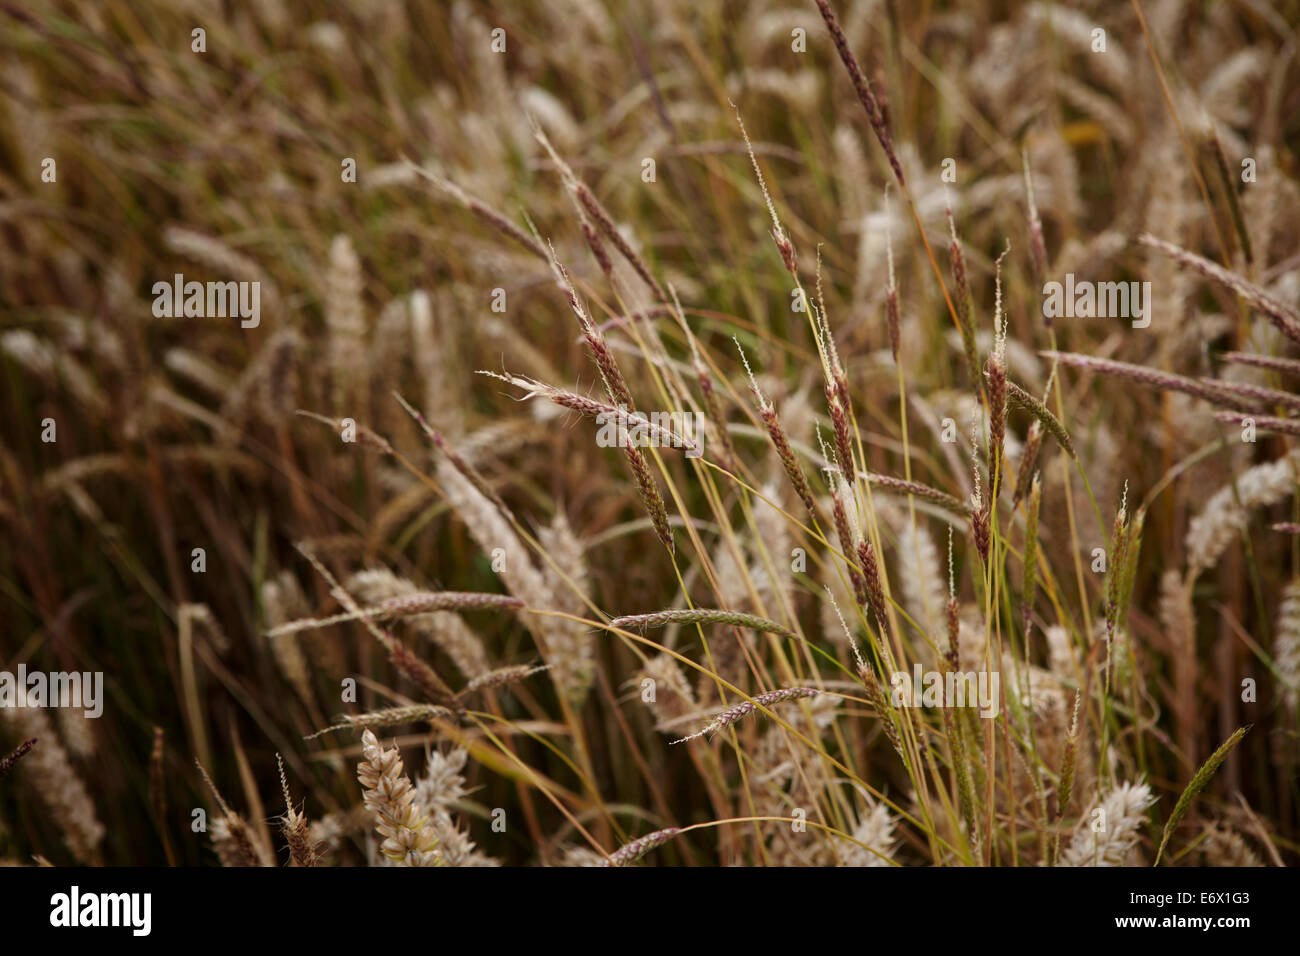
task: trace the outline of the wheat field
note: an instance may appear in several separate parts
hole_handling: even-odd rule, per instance
[[[297,2],[2,2],[0,38],[0,861],[13,865],[326,866],[1285,866],[1300,860],[1300,71],[1296,0],[898,3],[872,0]],[[54,703],[59,673],[103,685],[94,707]]]

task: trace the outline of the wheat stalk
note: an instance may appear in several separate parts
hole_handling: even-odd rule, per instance
[[[377,831],[385,838],[379,852],[388,859],[401,866],[437,866],[443,863],[437,840],[426,814],[415,800],[413,784],[404,773],[400,752],[395,748],[386,751],[369,728],[362,733],[362,759],[358,764],[357,775],[364,792],[364,805],[375,815]]]

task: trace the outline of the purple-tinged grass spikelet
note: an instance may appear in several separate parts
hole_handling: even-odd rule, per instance
[[[652,832],[621,847],[608,857],[603,865],[609,867],[622,867],[636,861],[652,850],[660,846],[681,832],[680,828],[671,827]]]
[[[635,628],[661,627],[671,624],[724,624],[737,627],[743,627],[766,633],[771,633],[796,640],[800,639],[798,635],[780,624],[752,614],[719,609],[693,608],[689,609],[672,609],[644,614],[622,616],[613,619],[609,625],[626,629]]]
[[[758,706],[768,707],[790,700],[815,696],[821,693],[819,689],[807,687],[794,687],[765,692],[754,696],[752,700],[746,700],[716,715],[708,725],[696,733],[672,742],[676,744],[686,742],[706,735],[710,735],[736,722],[756,710]]]

